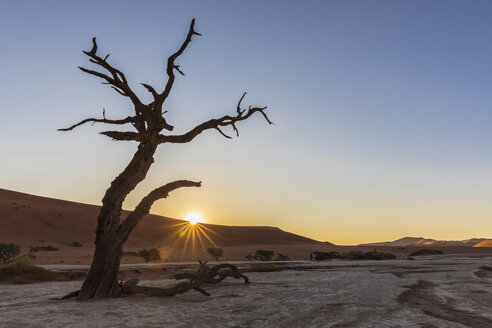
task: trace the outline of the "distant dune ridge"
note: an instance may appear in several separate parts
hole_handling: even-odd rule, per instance
[[[459,246],[482,247],[492,247],[492,239],[478,238],[474,238],[458,241],[439,240],[429,239],[421,237],[405,237],[394,241],[382,242],[368,243],[364,244],[360,244],[360,246],[394,246],[398,247],[417,246]]]

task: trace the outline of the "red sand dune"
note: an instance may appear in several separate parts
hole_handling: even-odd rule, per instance
[[[61,258],[66,258],[68,253],[73,254],[75,258],[92,256],[94,234],[99,206],[42,197],[23,193],[0,189],[0,242],[21,244],[23,253],[28,251],[28,246],[41,246],[51,245],[60,249],[60,252],[47,252],[38,253],[41,258],[47,257],[49,253],[53,256],[57,255]],[[192,259],[205,252],[188,254],[193,242],[191,237],[188,243],[189,247],[184,247],[187,238],[180,238],[179,229],[187,225],[185,221],[150,214],[145,217],[133,232],[125,246],[125,251],[135,251],[143,248],[158,247],[164,253],[168,252],[169,257],[180,259]],[[201,228],[216,245],[222,247],[237,247],[257,245],[293,245],[304,244],[311,245],[326,244],[311,239],[283,231],[279,228],[269,227],[241,226],[226,226],[207,224],[201,224]],[[204,234],[200,234],[202,242],[196,237],[195,246],[197,250],[209,247],[213,244]],[[77,248],[69,245],[76,240],[84,246]]]

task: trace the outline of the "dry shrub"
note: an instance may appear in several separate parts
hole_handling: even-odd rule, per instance
[[[51,281],[63,281],[68,279],[62,274],[59,274],[49,270],[39,267],[33,265],[29,258],[24,256],[17,259],[8,265],[0,267],[0,281],[5,282],[10,282],[16,284],[34,283],[38,282]]]
[[[433,249],[419,249],[408,255],[411,256],[416,256],[433,255],[439,255],[443,254],[443,252],[439,250]]]

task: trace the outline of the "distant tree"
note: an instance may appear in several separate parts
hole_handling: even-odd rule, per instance
[[[223,256],[224,252],[223,249],[214,247],[211,247],[207,249],[207,253],[213,257],[214,257],[216,261],[219,261],[219,258]]]
[[[178,50],[167,59],[167,81],[163,90],[159,91],[148,84],[142,83],[143,87],[151,94],[152,100],[146,104],[137,96],[123,72],[111,65],[108,61],[109,54],[105,56],[99,54],[96,38],[93,38],[91,50],[82,52],[102,71],[79,67],[84,72],[101,79],[119,94],[129,99],[134,109],[134,114],[124,118],[116,119],[106,118],[104,109],[102,118],[88,118],[60,131],[68,131],[87,123],[100,123],[120,126],[129,124],[134,130],[130,131],[114,130],[101,132],[101,134],[117,141],[132,141],[138,144],[136,151],[128,165],[113,181],[105,193],[97,220],[97,225],[95,242],[96,246],[91,266],[81,289],[77,294],[78,299],[106,298],[119,296],[122,292],[117,277],[123,252],[123,246],[131,233],[144,216],[148,214],[155,201],[165,198],[174,190],[184,187],[201,187],[201,182],[182,180],[171,182],[153,190],[138,203],[134,210],[129,213],[126,218],[122,217],[122,206],[129,193],[145,178],[154,160],[154,154],[160,144],[182,144],[191,142],[204,131],[213,130],[230,139],[223,129],[229,126],[238,135],[237,124],[249,118],[257,113],[263,116],[268,123],[272,124],[265,112],[266,107],[254,107],[242,108],[242,101],[246,93],[239,99],[233,115],[225,115],[219,118],[207,120],[182,134],[172,134],[174,127],[168,123],[165,117],[167,101],[176,79],[176,72],[185,75],[176,61],[192,41],[192,37],[200,35],[194,28],[196,21],[192,19],[186,38]]]
[[[0,243],[0,259],[4,265],[10,263],[15,257],[19,255],[20,251],[20,245],[18,245],[11,243],[6,244]]]
[[[150,248],[152,249],[144,249],[139,251],[138,253],[145,261],[147,263],[150,261],[156,261],[161,259],[160,253],[158,249],[154,248]]]
[[[257,260],[264,261],[268,261],[272,260],[273,254],[274,256],[274,251],[266,250],[257,250],[255,255],[255,259]]]

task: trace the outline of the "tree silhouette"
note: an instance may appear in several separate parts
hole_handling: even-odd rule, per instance
[[[126,219],[122,219],[122,205],[127,195],[143,180],[154,161],[153,157],[159,145],[167,143],[188,143],[204,131],[214,129],[227,138],[232,138],[221,129],[230,125],[238,137],[237,123],[246,120],[256,113],[261,114],[268,123],[272,124],[265,112],[266,107],[254,107],[242,108],[241,104],[246,94],[245,92],[238,101],[234,115],[227,115],[201,123],[183,134],[169,134],[173,129],[164,116],[167,111],[163,110],[176,78],[175,72],[185,75],[176,61],[192,41],[192,37],[201,35],[194,30],[195,20],[192,19],[186,38],[180,48],[168,58],[166,71],[167,75],[167,82],[163,91],[159,92],[148,84],[141,84],[154,97],[150,103],[143,103],[131,88],[123,72],[108,63],[109,54],[103,57],[99,55],[95,37],[92,41],[93,45],[91,51],[82,51],[102,72],[82,67],[78,67],[84,72],[102,79],[104,84],[111,86],[116,92],[130,100],[134,108],[134,115],[119,119],[107,119],[103,110],[103,118],[89,118],[59,131],[69,131],[86,123],[101,123],[113,125],[131,125],[134,131],[105,131],[99,133],[118,141],[134,141],[138,143],[137,151],[126,167],[112,182],[102,200],[102,206],[98,216],[95,242],[96,246],[92,263],[88,274],[78,295],[79,299],[118,297],[121,293],[121,288],[118,283],[117,275],[123,253],[122,248],[134,228],[150,210],[154,202],[167,197],[170,192],[181,187],[200,187],[201,182],[185,180],[173,181],[155,189],[145,196]]]
[[[219,261],[219,258],[223,256],[224,254],[224,252],[222,248],[213,247],[209,247],[207,250],[207,252],[210,256],[214,257],[216,261]]]
[[[10,263],[15,257],[19,255],[20,251],[20,245],[18,245],[11,243],[6,244],[2,243],[0,243],[0,261],[1,261],[3,265]]]

